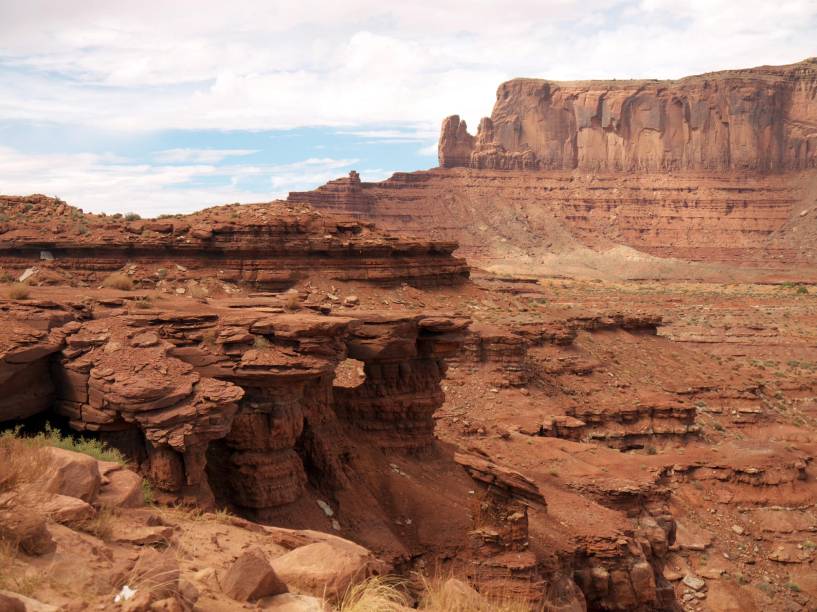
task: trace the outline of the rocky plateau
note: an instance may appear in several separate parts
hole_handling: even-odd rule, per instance
[[[214,207],[194,214],[146,220],[85,213],[61,200],[42,196],[0,196],[0,428],[0,611],[272,609],[293,612],[341,610],[349,589],[376,576],[400,577],[405,609],[429,608],[423,594],[436,579],[470,598],[463,610],[678,612],[796,611],[817,609],[817,277],[817,61],[725,72],[671,81],[554,82],[522,78],[500,85],[493,113],[472,137],[456,115],[442,122],[439,168],[395,175],[382,183],[364,183],[356,173],[278,202]],[[119,451],[122,463],[32,443],[30,436],[55,431]]]

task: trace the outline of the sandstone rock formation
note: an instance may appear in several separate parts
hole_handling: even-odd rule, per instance
[[[514,79],[499,86],[492,116],[481,121],[475,138],[468,134],[464,123],[455,115],[444,120],[439,145],[440,166],[528,170],[638,171],[713,170],[791,171],[817,167],[817,58],[790,65],[718,72],[671,81],[596,81],[558,82],[535,79]]]
[[[0,196],[0,213],[7,221],[0,222],[0,263],[7,277],[38,284],[61,284],[69,275],[73,284],[97,284],[114,271],[128,275],[132,283],[150,288],[182,274],[184,280],[205,279],[269,289],[285,289],[316,271],[338,279],[364,281],[385,285],[403,282],[432,285],[457,284],[469,273],[464,261],[451,256],[456,246],[455,242],[397,239],[380,233],[369,223],[351,222],[347,219],[321,215],[305,207],[292,208],[282,203],[216,207],[192,215],[145,221],[84,213],[57,199],[36,195],[24,197]]]
[[[642,278],[647,277],[724,278],[724,264],[740,277],[758,278],[770,270],[788,270],[793,279],[813,279],[817,233],[817,92],[817,59],[789,66],[757,68],[690,77],[676,81],[615,81],[553,82],[520,78],[501,85],[492,117],[483,119],[474,138],[457,115],[443,121],[439,143],[440,169],[396,174],[382,183],[362,183],[357,175],[335,180],[311,192],[291,192],[288,201],[370,222],[398,235],[456,240],[470,263],[502,273]]]

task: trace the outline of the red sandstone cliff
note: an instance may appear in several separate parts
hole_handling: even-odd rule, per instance
[[[393,233],[457,241],[469,262],[498,271],[561,275],[722,277],[724,265],[754,269],[739,274],[756,274],[756,270],[785,269],[798,279],[812,278],[817,228],[817,58],[792,65],[720,72],[674,80],[556,82],[519,78],[500,85],[492,117],[483,119],[474,137],[457,115],[444,120],[439,143],[440,169],[398,174],[380,183],[362,183],[356,173],[309,192],[291,193],[288,201],[373,222]],[[684,261],[715,265],[709,268],[690,267]]]
[[[797,170],[817,167],[817,57],[796,64],[717,72],[670,81],[644,80],[559,82],[536,79],[514,79],[499,86],[492,116],[481,121],[475,138],[471,136],[458,116],[450,116],[443,123],[439,145],[439,166],[502,169],[575,169],[594,171],[719,170]]]

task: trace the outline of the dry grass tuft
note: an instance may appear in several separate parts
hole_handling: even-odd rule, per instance
[[[102,285],[106,288],[116,289],[125,291],[129,291],[133,289],[133,280],[127,275],[121,272],[117,272],[111,274],[103,280]]]
[[[14,300],[27,300],[30,296],[30,292],[29,288],[26,284],[22,283],[15,283],[8,289],[8,298]]]
[[[410,606],[410,602],[403,589],[404,583],[398,579],[391,577],[376,576],[349,587],[336,608],[338,612],[400,612]]]
[[[300,296],[297,290],[293,289],[289,289],[283,296],[283,304],[285,309],[292,311],[298,310],[300,306]]]
[[[45,459],[39,445],[31,444],[17,435],[18,429],[0,434],[0,495],[9,494],[18,489],[23,485],[33,482],[41,475],[44,468]]]
[[[116,515],[116,510],[109,506],[101,506],[94,517],[76,525],[82,531],[91,534],[104,541],[110,540],[113,533],[113,526]]]

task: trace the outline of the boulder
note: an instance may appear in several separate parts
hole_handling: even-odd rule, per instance
[[[257,547],[249,549],[237,558],[221,580],[222,590],[229,596],[238,601],[254,601],[260,598],[270,596],[282,594],[287,592],[287,586],[278,576],[262,550]]]
[[[683,585],[695,591],[699,591],[703,590],[706,586],[706,582],[701,578],[693,574],[687,574],[682,581]]]
[[[144,507],[144,496],[142,486],[143,478],[138,474],[114,463],[100,462],[103,475],[101,488],[97,500],[100,505],[104,506],[122,508]]]
[[[684,550],[703,551],[712,544],[712,533],[692,523],[688,523],[681,520],[677,521],[675,546]]]
[[[287,585],[305,593],[332,598],[339,598],[355,582],[361,581],[378,572],[382,564],[367,549],[352,542],[338,538],[333,538],[299,547],[273,560],[272,566],[276,573]]]
[[[49,455],[47,460],[48,468],[42,478],[42,489],[48,492],[77,498],[89,503],[93,503],[98,495],[101,483],[101,476],[97,460],[87,455],[59,448],[49,447],[43,450]]]
[[[0,611],[5,612],[58,612],[59,608],[55,606],[41,602],[32,598],[8,591],[0,590]]]
[[[111,537],[111,542],[141,546],[164,546],[171,542],[173,535],[173,528],[168,526],[160,525],[130,525],[119,523],[115,523],[112,528]]]
[[[52,494],[44,499],[39,508],[46,517],[58,523],[68,525],[80,523],[92,519],[96,515],[96,511],[93,506],[78,498],[57,494]]]
[[[22,601],[15,595],[8,593],[0,592],[0,610],[7,612],[26,612],[26,608]]]
[[[26,554],[38,556],[51,552],[57,547],[47,527],[45,517],[29,503],[14,503],[7,498],[5,503],[0,498],[0,539],[20,547]]]

